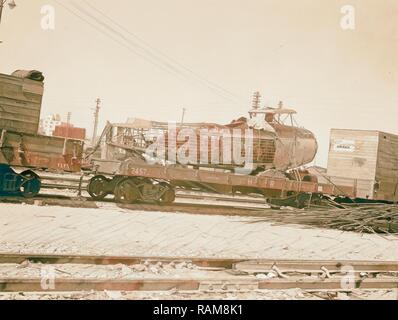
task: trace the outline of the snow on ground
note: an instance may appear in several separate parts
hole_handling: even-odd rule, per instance
[[[177,213],[140,212],[121,209],[112,204],[105,204],[99,209],[88,209],[5,204],[0,204],[0,253],[13,252],[36,253],[124,255],[157,256],[254,258],[292,259],[398,260],[398,237],[382,237],[378,235],[363,235],[323,229],[308,229],[298,226],[274,226],[267,222],[252,223],[254,218],[181,214]]]

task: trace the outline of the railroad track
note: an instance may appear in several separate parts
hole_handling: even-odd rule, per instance
[[[169,291],[216,292],[243,291],[300,289],[308,291],[319,291],[328,290],[349,292],[355,290],[398,290],[398,262],[352,261],[275,260],[214,259],[200,258],[172,257],[135,257],[113,256],[87,256],[16,254],[0,254],[0,270],[2,265],[17,264],[25,264],[43,267],[52,266],[61,272],[61,277],[54,279],[54,288],[43,287],[43,279],[37,277],[9,278],[0,279],[0,292],[63,292],[116,290],[117,291]],[[140,276],[139,271],[136,278],[130,279],[105,278],[99,279],[91,279],[75,277],[71,274],[64,276],[66,272],[59,269],[69,265],[91,265],[100,266],[121,265],[133,267],[139,265],[150,269],[152,265],[160,268],[164,266],[177,265],[181,263],[193,265],[195,269],[207,273],[200,275],[171,277],[167,275],[159,276]]]
[[[197,200],[217,202],[222,202],[251,205],[261,205],[265,206],[266,202],[264,198],[259,196],[234,196],[213,194],[209,194],[201,192],[187,192],[177,189],[176,195],[178,199],[191,200]],[[71,190],[75,191],[78,193],[87,192],[87,186],[90,180],[88,176],[69,175],[65,176],[61,175],[41,175],[40,177],[42,181],[42,189]]]
[[[264,198],[258,197],[250,197],[209,194],[198,192],[186,192],[182,190],[177,191],[176,202],[170,205],[160,205],[156,203],[149,203],[142,202],[134,204],[116,204],[111,197],[97,202],[88,196],[82,196],[86,191],[89,178],[86,176],[53,174],[55,175],[40,175],[42,182],[42,192],[36,197],[31,199],[15,197],[4,197],[0,198],[0,202],[9,203],[20,203],[81,208],[96,208],[100,207],[104,204],[114,203],[115,206],[129,210],[133,210],[188,213],[197,214],[246,215],[254,213],[256,217],[261,210],[269,208]],[[68,190],[76,192],[76,196],[71,196],[71,193],[66,192],[56,193],[52,190]]]
[[[25,204],[43,206],[55,206],[71,208],[81,208],[90,209],[105,208],[119,208],[132,211],[157,212],[194,214],[211,215],[238,216],[264,217],[264,208],[247,205],[214,204],[196,203],[188,202],[186,203],[177,201],[171,205],[160,205],[156,203],[146,203],[144,202],[132,204],[119,204],[114,202],[113,199],[107,199],[100,201],[95,201],[89,197],[74,197],[59,195],[46,195],[42,194],[34,198],[8,197],[4,197],[0,198],[0,203]]]
[[[0,254],[0,264],[10,263],[19,264],[25,261],[30,261],[34,263],[51,264],[82,264],[105,265],[115,265],[119,264],[130,265],[138,264],[144,262],[158,263],[156,262],[169,263],[173,262],[175,263],[188,261],[199,267],[232,268],[235,263],[247,261],[244,259],[202,258],[170,257],[145,257],[141,256],[137,257],[131,256],[109,256],[87,255],[58,255],[36,254],[17,254]]]

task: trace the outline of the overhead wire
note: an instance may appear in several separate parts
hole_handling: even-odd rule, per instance
[[[106,36],[122,46],[134,54],[144,59],[148,62],[157,67],[163,69],[163,71],[170,73],[170,70],[167,69],[163,66],[153,61],[149,60],[143,55],[132,48],[130,46],[111,35],[98,28],[98,26],[91,22],[86,19],[68,7],[57,0],[52,0],[55,2],[77,18],[89,25],[93,28],[98,32]]]
[[[196,77],[196,79],[188,79],[188,75],[176,67],[169,62],[160,59],[147,49],[128,38],[120,32],[105,22],[100,20],[85,9],[73,2],[72,4],[77,12],[72,9],[64,3],[57,0],[53,0],[69,12],[87,24],[88,24],[98,32],[106,36],[124,47],[134,54],[166,72],[185,80],[194,80],[209,89],[215,94],[224,99],[232,101],[236,103],[237,101],[232,97],[227,95],[227,93],[222,91],[206,82],[202,81]],[[92,21],[88,20],[87,17],[91,19]]]
[[[119,28],[134,38],[139,42],[140,42],[143,47],[147,47],[150,52],[152,51],[156,53],[160,56],[174,64],[187,72],[198,79],[205,82],[234,97],[240,99],[237,95],[215,83],[205,78],[186,66],[181,63],[176,59],[173,58],[151,45],[140,37],[122,25],[117,21],[109,16],[86,0],[80,0],[92,9],[111,22]]]

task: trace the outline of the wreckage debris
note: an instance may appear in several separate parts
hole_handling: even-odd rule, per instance
[[[361,205],[363,206],[348,207],[341,209],[332,209],[328,210],[312,209],[303,210],[293,209],[283,209],[276,211],[267,211],[264,216],[250,223],[268,222],[271,221],[278,223],[289,224],[297,224],[310,226],[320,228],[327,228],[359,233],[397,235],[398,233],[398,205]]]

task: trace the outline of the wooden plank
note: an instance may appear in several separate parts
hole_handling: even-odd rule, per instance
[[[26,117],[27,116],[32,118],[36,120],[36,123],[39,116],[40,118],[40,106],[37,106],[33,108],[29,108],[29,105],[13,106],[2,104],[0,101],[0,111],[4,113],[7,113],[11,115],[17,116],[21,115]]]
[[[38,132],[42,99],[43,91],[43,83],[2,74],[0,74],[0,129],[4,129],[19,132],[31,134],[35,134]]]
[[[34,115],[33,116],[20,114],[13,112],[6,112],[0,111],[0,120],[3,120],[3,122],[18,123],[26,123],[34,125],[38,124],[37,123],[37,115],[32,114]]]
[[[378,158],[376,170],[376,180],[378,181],[379,189],[376,198],[380,200],[396,201],[397,197],[396,192],[397,192],[398,176],[398,136],[380,131],[379,135],[379,139]]]
[[[3,96],[0,96],[0,105],[3,106],[5,105],[7,108],[11,108],[15,109],[19,112],[22,112],[26,110],[33,111],[40,111],[41,105],[40,107],[40,103],[36,103],[28,101],[24,101],[13,99],[7,98]]]
[[[373,188],[376,175],[376,171],[378,156],[379,132],[375,131],[358,130],[332,129],[331,133],[327,175],[333,177],[332,180],[335,184],[356,185],[356,192],[357,196],[363,198],[373,198]]]
[[[356,193],[356,197],[363,198],[370,198],[370,200],[373,196],[373,192],[374,180],[359,179],[355,179],[338,177],[330,177],[330,180],[335,184],[341,186],[354,187],[355,185]]]

